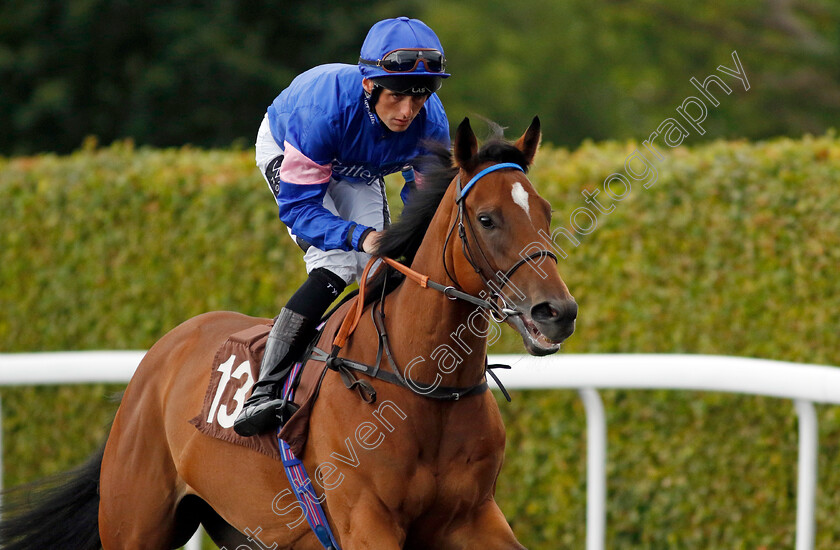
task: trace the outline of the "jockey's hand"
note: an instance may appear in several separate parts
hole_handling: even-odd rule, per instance
[[[382,231],[371,231],[365,238],[362,244],[363,251],[369,254],[375,254],[377,251],[379,241],[382,236]]]

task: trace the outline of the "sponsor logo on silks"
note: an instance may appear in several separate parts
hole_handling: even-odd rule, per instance
[[[405,163],[392,163],[384,166],[377,170],[372,170],[370,165],[364,164],[358,164],[346,165],[338,160],[333,160],[332,165],[332,169],[333,175],[339,179],[351,179],[364,182],[365,184],[370,185],[387,175],[401,170]]]
[[[364,100],[364,104],[367,114],[372,125],[377,125],[377,117],[371,108],[370,103],[370,97],[366,91]]]

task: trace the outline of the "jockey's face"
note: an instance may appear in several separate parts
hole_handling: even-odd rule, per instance
[[[393,132],[403,132],[408,128],[427,100],[429,96],[415,96],[397,93],[387,89],[383,89],[374,107],[375,112],[385,126]],[[369,94],[373,89],[373,83],[366,78],[362,83]]]

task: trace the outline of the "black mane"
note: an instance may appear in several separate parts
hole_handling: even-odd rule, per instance
[[[378,246],[378,254],[410,265],[443,198],[459,170],[454,164],[452,151],[437,143],[427,143],[423,145],[430,154],[418,159],[416,166],[423,175],[423,187],[412,190],[400,219],[384,231]],[[476,166],[489,162],[499,163],[510,162],[518,164],[527,172],[528,164],[525,155],[512,144],[504,140],[499,126],[491,124],[494,134],[472,160],[471,165]],[[365,305],[394,290],[403,281],[404,276],[392,268],[379,270],[367,283]]]
[[[414,257],[445,193],[458,171],[453,165],[451,152],[442,145],[436,143],[427,145],[430,155],[418,159],[417,168],[423,175],[423,187],[412,189],[405,207],[398,221],[385,230],[379,243],[378,254],[410,264]]]

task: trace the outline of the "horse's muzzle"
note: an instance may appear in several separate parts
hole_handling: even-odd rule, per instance
[[[528,313],[509,317],[506,321],[520,332],[526,349],[531,355],[540,356],[548,355],[559,351],[561,343],[574,332],[577,313],[577,303],[571,298],[566,299],[542,302],[531,307]]]
[[[577,317],[577,302],[571,297],[564,300],[539,303],[531,308],[531,318],[543,336],[555,343],[561,343],[575,331],[575,321]]]
[[[561,343],[574,332],[578,309],[578,304],[571,298],[558,301],[546,301],[532,307],[530,311],[531,318],[539,330],[546,338],[555,343]]]

